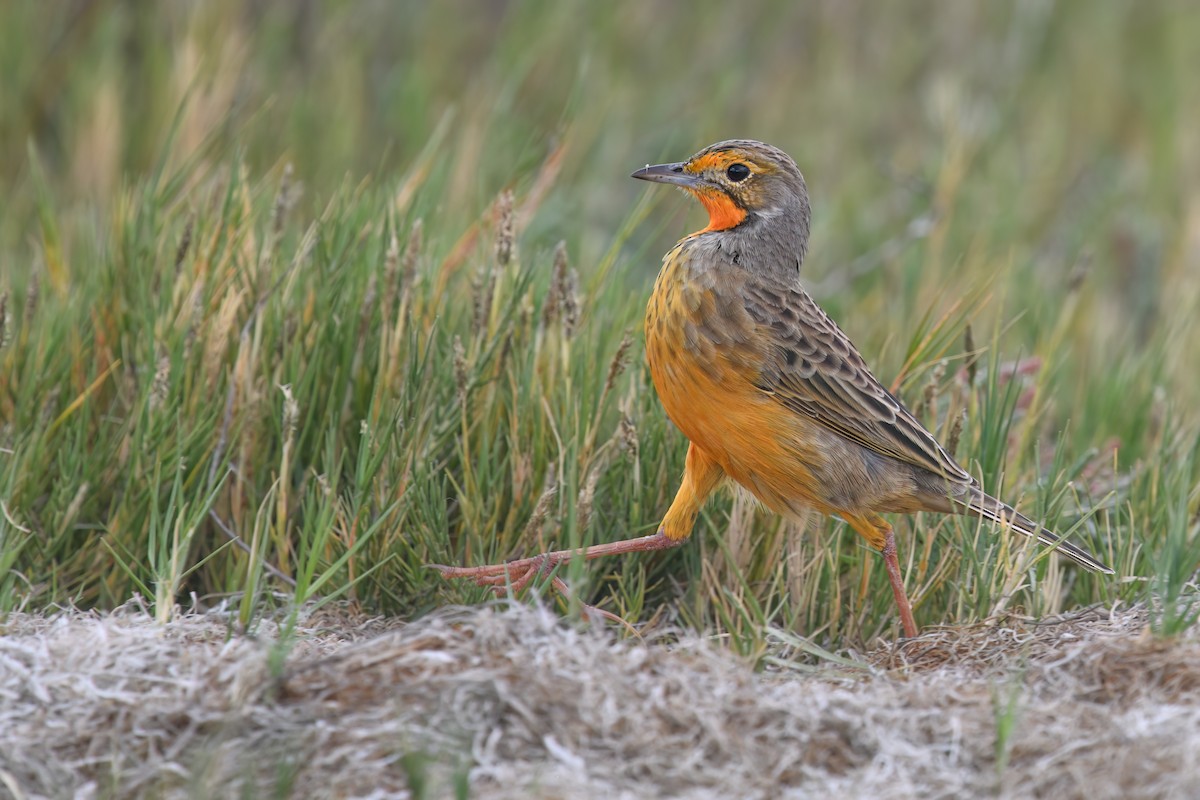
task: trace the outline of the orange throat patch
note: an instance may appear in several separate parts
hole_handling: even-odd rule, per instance
[[[709,214],[709,225],[696,233],[725,230],[735,227],[745,220],[747,215],[746,211],[735,203],[726,193],[716,189],[705,188],[698,190],[690,189],[691,193],[699,200]]]

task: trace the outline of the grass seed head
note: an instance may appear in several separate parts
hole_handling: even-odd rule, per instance
[[[615,384],[617,379],[624,369],[626,365],[629,351],[633,344],[633,340],[630,332],[626,331],[610,363],[605,385],[605,392],[610,391]]]
[[[169,389],[171,365],[171,361],[169,356],[164,355],[159,359],[150,393],[149,404],[151,411],[157,411],[166,400]]]
[[[471,283],[472,303],[472,333],[477,335],[487,330],[493,301],[495,284],[494,282],[495,272],[482,267],[472,275]]]
[[[946,440],[946,450],[951,457],[956,457],[956,453],[967,418],[967,412],[965,408],[960,410],[958,415],[955,418]]]
[[[28,327],[31,323],[33,317],[36,313],[38,307],[40,291],[40,279],[39,274],[35,272],[31,277],[27,290],[24,312],[22,321],[22,325]]]
[[[562,311],[561,300],[564,285],[568,279],[568,260],[567,249],[565,241],[561,240],[557,243],[554,254],[551,280],[543,308],[542,317],[543,327],[549,327],[559,319]]]
[[[514,218],[514,196],[512,190],[505,190],[498,197],[496,210],[497,226],[495,246],[495,257],[498,266],[502,268],[507,266],[513,259],[515,247]]]
[[[562,307],[562,316],[564,333],[569,337],[573,335],[577,327],[579,310],[579,299],[577,293],[578,275],[575,269],[570,269],[566,274],[566,279],[561,288],[560,302]]]
[[[532,512],[521,537],[525,541],[536,541],[552,509],[558,490],[558,484],[553,466],[547,469],[543,490]]]
[[[933,368],[929,378],[924,388],[920,408],[919,417],[932,427],[936,421],[938,395],[940,384],[945,374],[945,361],[939,361]]]
[[[398,239],[393,230],[390,236],[388,246],[386,251],[383,271],[385,284],[389,292],[394,292],[400,277],[400,252]]]
[[[368,325],[375,306],[378,294],[378,282],[376,274],[373,271],[368,278],[360,308],[360,339],[366,336]]]
[[[284,396],[282,419],[282,426],[285,436],[285,441],[293,441],[298,425],[299,413],[299,406],[295,399],[290,385],[285,384],[279,387]]]
[[[453,367],[458,399],[461,405],[465,405],[468,392],[468,377],[465,350],[460,336],[456,335],[453,341]]]
[[[42,406],[40,418],[42,423],[48,423],[56,417],[61,391],[61,386],[56,385],[50,390],[46,396]]]
[[[637,429],[632,417],[628,413],[622,412],[621,418],[618,429],[618,433],[621,450],[628,455],[631,462],[636,462],[639,454],[639,442]]]
[[[195,219],[194,215],[190,216],[185,224],[184,230],[177,248],[174,260],[174,268],[176,275],[178,275],[190,249],[193,233]]]
[[[964,351],[966,355],[966,361],[964,367],[968,387],[973,387],[976,381],[979,356],[976,350],[973,338],[973,331],[971,326],[968,322],[964,329]]]
[[[589,527],[594,508],[595,496],[599,480],[607,463],[607,459],[602,457],[589,472],[577,499],[577,510],[578,530],[583,533]]]
[[[290,162],[285,165],[281,178],[273,206],[271,223],[272,245],[277,244],[281,237],[285,218],[293,200],[292,190],[293,166]]]
[[[411,290],[418,280],[418,263],[423,244],[423,219],[419,218],[412,225],[400,265],[403,284],[406,290]]]

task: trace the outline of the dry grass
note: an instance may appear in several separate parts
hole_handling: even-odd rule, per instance
[[[326,611],[303,619],[289,653],[279,661],[278,628],[266,622],[255,636],[227,635],[230,618],[223,614],[186,615],[164,626],[128,605],[114,614],[11,615],[0,645],[0,783],[15,797],[214,797],[221,796],[574,798],[667,796],[693,798],[843,796],[906,797],[1184,797],[1200,782],[1200,643],[1195,635],[1167,642],[1148,636],[1144,610],[1098,611],[1037,623],[1012,619],[974,627],[936,630],[911,643],[879,646],[852,665],[806,660],[780,641],[772,647],[777,669],[759,673],[712,643],[683,633],[644,642],[618,639],[611,630],[575,629],[550,613],[519,606],[458,609],[404,624]]]

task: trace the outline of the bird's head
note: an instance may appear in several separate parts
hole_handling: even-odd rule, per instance
[[[699,233],[764,227],[775,232],[787,231],[799,238],[801,253],[807,242],[810,218],[808,195],[804,178],[792,158],[778,148],[754,140],[729,140],[710,145],[683,162],[648,166],[631,174],[634,178],[678,186],[697,198],[709,213],[709,225]]]

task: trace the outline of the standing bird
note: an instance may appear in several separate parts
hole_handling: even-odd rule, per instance
[[[473,568],[439,567],[446,577],[468,577],[497,588],[523,589],[532,579],[577,554],[587,558],[672,547],[686,540],[706,499],[727,479],[733,479],[774,512],[793,516],[809,508],[840,517],[882,553],[906,637],[918,634],[901,576],[893,530],[880,513],[930,511],[980,516],[1037,539],[1089,570],[1113,574],[1106,565],[985,492],[892,393],[881,386],[849,339],[802,287],[799,278],[810,229],[810,209],[805,180],[792,158],[777,148],[753,140],[730,140],[711,145],[684,162],[645,167],[631,174],[633,178],[678,186],[699,200],[709,214],[709,225],[679,241],[666,255],[647,308],[645,327],[647,357],[654,385],[668,416],[690,441],[681,487],[656,534],[577,550],[558,551],[504,564]]]

